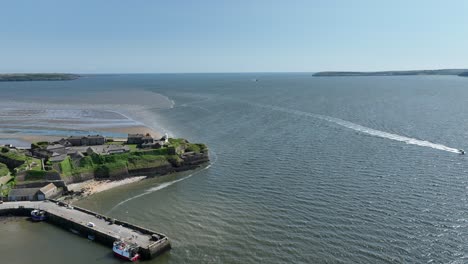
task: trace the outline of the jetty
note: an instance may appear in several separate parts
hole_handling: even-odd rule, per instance
[[[138,252],[143,259],[151,259],[170,249],[171,247],[169,240],[165,235],[148,229],[115,219],[79,207],[71,206],[65,203],[53,200],[47,200],[36,202],[25,201],[15,202],[6,202],[0,205],[0,216],[30,216],[32,210],[36,209],[45,211],[46,218],[45,222],[50,223],[79,235],[93,240],[106,246],[111,250],[114,242],[118,240],[124,240],[138,245]]]

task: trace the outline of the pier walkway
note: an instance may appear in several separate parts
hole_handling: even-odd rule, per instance
[[[28,216],[32,210],[37,209],[45,211],[47,217],[46,221],[86,237],[92,236],[96,241],[112,247],[113,242],[120,239],[130,242],[136,243],[139,247],[139,252],[144,258],[148,259],[158,255],[171,247],[168,238],[164,235],[138,226],[100,215],[96,213],[77,207],[71,207],[63,203],[52,201],[33,202],[25,201],[23,202],[6,202],[0,205],[0,215],[21,215]],[[95,226],[87,226],[90,221]]]

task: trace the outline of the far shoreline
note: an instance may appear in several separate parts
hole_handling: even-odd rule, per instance
[[[29,143],[29,144],[40,141],[56,141],[62,138],[67,137],[67,133],[64,131],[64,135],[60,135],[56,136],[45,135],[13,133],[0,133],[0,139],[4,142],[8,142],[8,138],[12,140],[12,142],[17,141],[17,140]],[[99,132],[108,132],[124,134],[131,134],[142,133],[146,134],[148,133],[157,137],[162,137],[163,134],[160,132],[143,125],[139,125],[135,126],[127,126],[102,128],[96,129]],[[11,143],[6,143],[14,145],[16,144]]]

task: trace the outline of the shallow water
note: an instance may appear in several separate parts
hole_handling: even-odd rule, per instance
[[[173,243],[173,250],[148,263],[417,263],[425,262],[465,263],[468,255],[467,242],[468,218],[467,207],[468,169],[466,157],[456,154],[456,149],[467,148],[467,117],[468,79],[453,77],[389,77],[315,78],[307,74],[180,74],[176,75],[132,75],[109,77],[96,79],[95,90],[117,84],[122,91],[127,84],[129,94],[139,90],[163,95],[175,103],[172,107],[147,106],[133,109],[133,118],[150,126],[163,128],[173,135],[208,144],[213,162],[208,169],[151,179],[97,194],[80,202],[82,206],[165,233]],[[113,263],[118,261],[107,257],[110,249],[102,247],[88,247],[88,241],[58,230],[56,238],[43,243],[52,248],[69,248],[63,243],[71,243],[81,254],[60,250],[45,263],[57,263],[65,257],[69,263]],[[38,224],[15,229],[18,236],[14,241],[37,239],[31,231],[42,232]],[[90,77],[85,83],[93,83]]]

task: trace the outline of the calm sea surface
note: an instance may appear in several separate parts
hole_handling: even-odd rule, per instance
[[[133,120],[194,142],[204,142],[210,147],[212,164],[206,169],[151,179],[98,194],[78,203],[82,206],[165,233],[171,238],[173,246],[171,251],[147,263],[468,263],[468,156],[457,155],[457,149],[468,149],[468,78],[448,77],[389,77],[315,78],[308,74],[169,74],[152,75],[93,76],[69,82],[0,83],[0,106],[12,111],[27,106],[33,110],[43,106],[56,109],[85,109],[89,104],[98,110],[117,111]],[[120,263],[110,255],[110,249],[43,223],[35,224],[21,220],[0,223],[0,252],[2,263]]]

